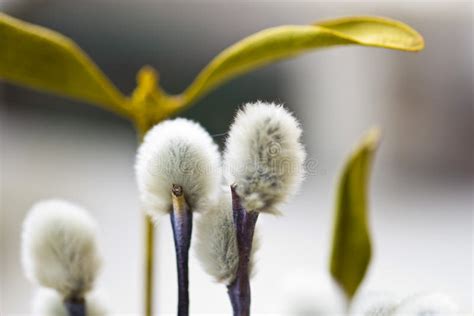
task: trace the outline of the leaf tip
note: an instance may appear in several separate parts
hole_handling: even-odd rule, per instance
[[[381,129],[377,126],[373,126],[368,130],[363,138],[362,144],[366,147],[370,149],[372,151],[376,149],[380,143],[380,141],[382,137],[382,133]]]
[[[396,50],[411,52],[421,51],[424,47],[424,40],[420,33],[406,23],[390,18],[378,16],[348,16],[329,20],[325,20],[313,23],[313,25],[319,26],[327,29],[341,37],[352,41],[360,45],[378,47]]]
[[[136,78],[138,84],[141,85],[151,86],[155,86],[159,78],[159,76],[155,69],[153,67],[149,65],[144,65],[138,72]]]

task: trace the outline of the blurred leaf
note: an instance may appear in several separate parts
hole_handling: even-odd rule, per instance
[[[338,45],[357,45],[381,47],[398,50],[409,51],[420,51],[424,46],[423,37],[407,25],[397,21],[375,17],[348,17],[339,19],[331,20],[304,26],[291,25],[269,28],[254,34],[227,48],[213,59],[201,72],[194,81],[183,93],[182,106],[188,105],[196,100],[218,85],[239,75],[257,68],[282,59],[292,57],[312,49],[328,47]]]
[[[134,118],[134,122],[139,132],[144,133],[155,124],[169,117],[179,108],[180,98],[179,96],[171,96],[165,93],[158,84],[159,80],[159,77],[156,71],[150,66],[144,66],[139,71],[137,75],[137,86],[133,92],[131,98],[131,103],[133,110]]]
[[[146,103],[157,103],[160,96],[159,90],[157,88],[158,80],[158,76],[155,70],[150,66],[143,66],[137,74],[137,86],[133,93],[131,98],[133,102],[137,104]]]
[[[387,18],[377,17],[371,17],[357,16],[355,17],[346,17],[328,20],[314,23],[314,25],[326,28],[338,33],[339,35],[347,38],[353,40],[355,44],[366,46],[372,46],[404,51],[421,51],[424,47],[424,41],[421,35],[409,26],[401,22]]]
[[[417,32],[401,22],[375,17],[350,17],[321,22],[304,26],[290,25],[267,29],[250,36],[231,46],[214,58],[201,72],[190,86],[180,95],[168,95],[157,85],[157,76],[151,73],[151,68],[145,68],[141,72],[142,79],[130,100],[122,95],[112,83],[77,45],[65,36],[42,27],[30,24],[0,13],[0,78],[18,84],[90,102],[132,119],[141,128],[150,126],[186,107],[222,83],[248,71],[285,58],[292,57],[315,48],[323,48],[338,45],[357,45],[381,47],[409,51],[417,51],[423,48],[423,39]]]
[[[360,145],[351,156],[344,167],[343,172],[339,180],[336,202],[335,224],[330,265],[330,271],[333,277],[341,287],[349,299],[352,298],[364,277],[371,258],[371,243],[367,217],[368,209],[368,180],[372,161],[380,139],[380,131],[376,128],[372,128],[364,137]]]
[[[93,103],[122,115],[128,115],[127,100],[78,46],[68,38],[58,33],[45,28],[27,23],[14,18],[0,12],[0,78],[21,85],[36,89],[43,90]]]

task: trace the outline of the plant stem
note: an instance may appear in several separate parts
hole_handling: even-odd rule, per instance
[[[84,299],[82,298],[69,298],[64,300],[64,303],[67,310],[69,316],[85,316],[87,315],[86,310],[86,303]]]
[[[145,245],[144,250],[144,293],[144,310],[145,316],[152,316],[153,312],[154,282],[154,263],[155,233],[155,229],[153,221],[150,216],[145,214],[144,217],[145,224],[144,235],[144,241]],[[135,123],[138,134],[138,138],[140,143],[142,142],[145,135],[151,126],[149,125],[142,125]]]
[[[186,202],[183,191],[181,186],[173,185],[172,192],[173,210],[170,215],[173,231],[176,255],[178,282],[178,316],[185,316],[189,315],[189,294],[188,289],[189,285],[188,268],[188,258],[192,232],[192,223],[193,215],[191,210]]]
[[[251,295],[251,291],[249,277],[249,265],[252,247],[254,232],[259,213],[255,211],[248,211],[241,205],[240,198],[236,192],[234,186],[231,187],[232,195],[232,202],[234,225],[236,232],[236,236],[239,254],[239,262],[236,274],[236,278],[232,283],[228,285],[228,293],[233,309],[233,316],[246,316],[250,315]]]
[[[151,218],[146,215],[145,218],[145,259],[144,292],[145,316],[152,316],[153,312],[153,290],[154,268],[153,264],[154,260],[154,224]]]

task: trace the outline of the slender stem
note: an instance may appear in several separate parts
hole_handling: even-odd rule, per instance
[[[149,216],[145,214],[144,217],[145,224],[144,235],[144,273],[143,277],[144,293],[144,310],[145,316],[152,316],[154,306],[153,302],[154,292],[154,261],[155,239],[155,229],[154,224],[152,220]],[[151,128],[152,124],[140,124],[137,122],[135,122],[135,126],[137,131],[138,137],[139,142],[141,143],[147,131]]]
[[[66,308],[69,316],[85,316],[87,315],[86,308],[86,303],[84,299],[82,298],[69,298],[64,301],[64,303]]]
[[[152,316],[153,312],[153,290],[154,268],[153,264],[154,260],[154,224],[152,220],[149,216],[145,216],[145,266],[144,285],[145,287],[144,292],[145,316]]]
[[[228,285],[228,293],[233,309],[233,316],[246,316],[250,315],[251,295],[251,291],[249,277],[249,265],[252,247],[254,232],[259,213],[255,211],[247,211],[241,204],[240,199],[233,186],[231,187],[232,195],[232,201],[234,225],[236,231],[236,235],[239,254],[239,262],[236,274],[236,278],[232,283]]]
[[[178,316],[185,316],[189,315],[189,294],[188,289],[189,285],[188,260],[192,231],[192,223],[193,215],[191,210],[186,202],[183,191],[181,186],[173,185],[172,192],[173,210],[170,215],[173,231],[176,254],[177,269],[178,277]]]

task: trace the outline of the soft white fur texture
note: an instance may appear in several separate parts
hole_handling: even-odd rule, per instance
[[[306,154],[300,139],[302,132],[300,125],[293,115],[282,106],[271,103],[258,102],[253,104],[247,104],[239,111],[231,128],[226,143],[226,148],[224,156],[224,172],[228,184],[236,184],[238,193],[242,200],[242,204],[246,209],[264,212],[277,213],[275,206],[285,201],[297,190],[303,179],[304,172],[303,167]]]
[[[424,316],[428,315],[433,316],[455,316],[459,315],[458,305],[452,301],[449,297],[443,294],[437,293],[431,293],[429,294],[421,294],[410,297],[402,301],[402,302],[396,310],[393,316]]]
[[[171,190],[173,184],[179,185],[183,187],[185,198],[194,212],[204,210],[217,196],[221,182],[222,173],[221,166],[221,157],[217,146],[207,131],[198,123],[182,118],[168,120],[154,126],[146,135],[142,144],[138,150],[135,167],[138,186],[143,207],[155,220],[162,214],[170,213],[172,207]]]
[[[47,200],[36,203],[29,212],[23,224],[22,241],[22,261],[25,273],[30,280],[43,286],[55,289],[66,297],[81,297],[92,288],[100,267],[101,261],[96,240],[97,228],[94,221],[85,210],[71,203],[61,200]]]
[[[356,316],[389,316],[393,314],[397,307],[400,302],[400,298],[393,294],[389,293],[377,292],[358,295],[351,305],[351,315]]]
[[[69,316],[68,312],[64,304],[63,299],[57,292],[46,288],[40,288],[35,295],[32,304],[33,316]],[[103,316],[107,315],[107,310],[106,305],[101,297],[97,293],[93,292],[86,296],[86,310],[87,316]]]
[[[219,200],[214,207],[202,214],[197,222],[197,236],[196,253],[205,271],[213,277],[218,282],[229,284],[235,279],[239,258],[237,246],[236,235],[233,223],[232,201],[230,187],[223,187]],[[249,268],[249,273],[252,274],[254,263],[254,254],[259,248],[259,240],[257,232],[255,232],[252,247],[252,251]]]

